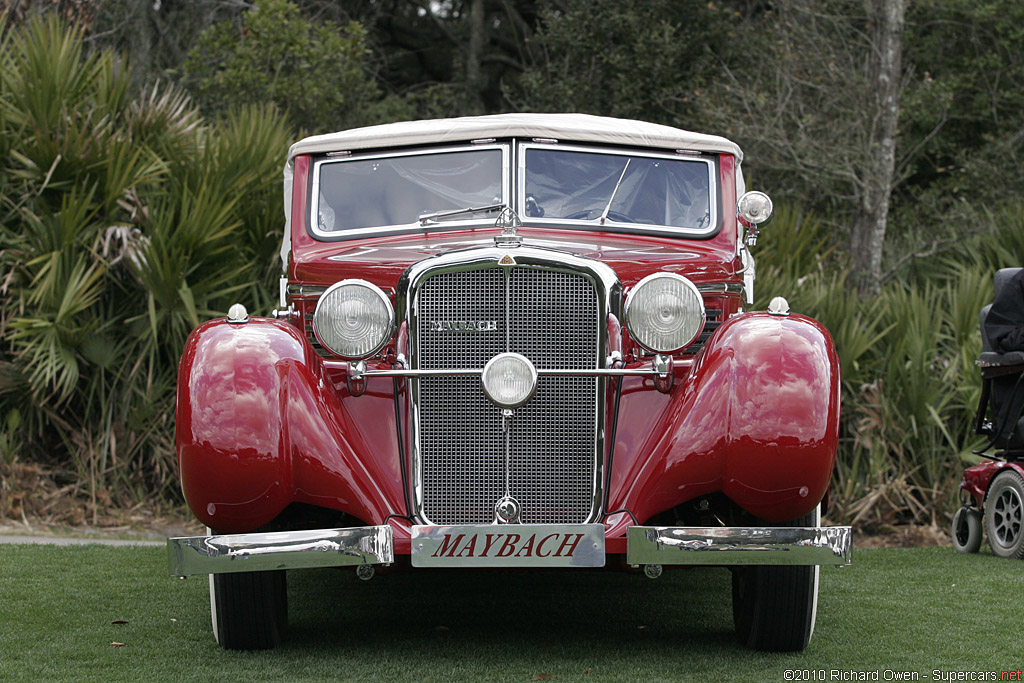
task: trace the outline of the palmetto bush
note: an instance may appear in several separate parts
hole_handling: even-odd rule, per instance
[[[25,458],[64,467],[75,474],[81,490],[97,499],[136,502],[153,493],[173,497],[173,412],[176,364],[188,332],[202,320],[221,314],[236,300],[263,311],[273,284],[277,236],[282,221],[279,172],[291,133],[275,110],[250,106],[214,124],[202,120],[186,96],[171,86],[158,84],[132,93],[124,59],[110,52],[87,53],[80,33],[51,17],[19,27],[0,26],[0,247],[0,441],[4,459]]]

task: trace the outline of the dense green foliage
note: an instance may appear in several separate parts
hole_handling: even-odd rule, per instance
[[[652,0],[638,5],[617,0],[569,0],[561,10],[549,5],[541,15],[540,26],[529,42],[537,57],[516,81],[507,84],[507,94],[515,109],[544,111],[573,111],[669,123],[683,126],[695,116],[694,94],[718,70],[718,58],[714,53],[727,39],[727,25],[721,14],[699,0]]]
[[[211,112],[224,112],[240,104],[277,103],[297,126],[313,131],[354,127],[408,114],[400,101],[393,98],[382,99],[377,84],[366,71],[367,52],[365,30],[355,21],[343,27],[330,23],[315,24],[301,15],[295,5],[285,0],[263,0],[256,11],[245,12],[237,26],[230,22],[216,24],[203,33],[182,66],[183,85],[193,92],[200,107]]]
[[[658,580],[612,572],[551,572],[500,575],[501,590],[495,590],[495,574],[476,572],[423,572],[388,575],[362,583],[350,571],[308,570],[289,572],[289,631],[280,649],[270,652],[221,651],[211,635],[207,577],[179,581],[167,576],[164,548],[5,546],[0,554],[0,615],[6,627],[0,632],[0,679],[11,680],[135,681],[139,680],[492,681],[569,681],[782,681],[786,671],[830,670],[876,672],[907,671],[932,680],[935,672],[1019,670],[1019,648],[1008,632],[1019,617],[1019,606],[1005,591],[1019,582],[1020,564],[987,554],[961,555],[949,548],[857,550],[850,568],[822,568],[817,624],[812,642],[804,653],[755,653],[740,647],[732,630],[729,572],[715,567],[667,572]],[[895,618],[894,605],[913,605]]]
[[[774,3],[625,0],[276,0],[249,5],[218,0],[164,0],[154,5],[123,0],[38,0],[91,23],[96,44],[117,46],[137,54],[136,82],[171,72],[181,75],[207,115],[218,116],[232,103],[270,97],[299,126],[314,133],[376,120],[517,111],[576,111],[632,117],[730,136],[747,150],[746,173],[779,199],[785,198],[821,215],[839,245],[868,228],[866,185],[877,177],[875,133],[878,115],[868,104],[878,86],[868,58],[877,51],[873,16],[861,0],[786,1]],[[901,278],[903,265],[955,247],[964,236],[998,228],[989,209],[1002,205],[1021,181],[1024,117],[1019,83],[1024,69],[1023,8],[1013,0],[916,0],[908,5],[902,39],[901,98],[890,206],[875,217],[889,216],[880,281]],[[845,247],[839,256],[858,265]]]
[[[871,85],[862,66],[869,20],[858,0],[764,3],[647,0],[265,0],[252,4],[214,0],[39,2],[18,4],[0,29],[0,447],[3,460],[39,460],[69,468],[98,505],[108,496],[133,501],[148,495],[173,499],[173,400],[177,357],[189,329],[237,300],[264,312],[274,296],[281,214],[280,167],[287,144],[298,135],[399,118],[522,110],[569,110],[639,118],[734,136],[745,149],[747,185],[767,190],[783,207],[754,252],[758,262],[758,307],[775,294],[787,295],[795,311],[822,319],[835,338],[843,369],[843,429],[833,517],[862,523],[939,522],[952,511],[959,472],[979,441],[968,428],[981,386],[973,362],[980,347],[976,312],[991,296],[991,275],[997,267],[1024,264],[1024,228],[1014,190],[1021,183],[1024,119],[1024,64],[1024,6],[1009,0],[920,0],[909,6],[903,40],[904,68],[896,176],[883,277],[878,296],[859,298],[849,285],[847,233],[857,200],[857,163],[873,120],[857,107]],[[56,15],[76,17],[83,25],[71,31]]]
[[[81,34],[51,16],[6,35],[0,54],[4,118],[0,130],[4,154],[0,158],[0,260],[3,345],[0,349],[0,403],[5,461],[49,455],[74,470],[94,500],[113,492],[130,502],[173,487],[173,406],[176,364],[188,332],[201,321],[223,312],[235,298],[262,303],[274,289],[268,282],[282,212],[278,177],[281,160],[292,134],[274,108],[249,106],[232,111],[215,127],[204,122],[186,96],[171,85],[155,85],[141,92],[130,92],[127,71],[111,52],[84,53]]]

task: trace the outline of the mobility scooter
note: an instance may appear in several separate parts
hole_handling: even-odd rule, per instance
[[[987,459],[965,470],[960,486],[962,505],[953,518],[952,535],[954,547],[961,552],[978,552],[982,541],[983,527],[993,554],[1000,557],[1024,559],[1024,416],[1024,350],[1006,350],[1017,346],[1003,341],[1006,336],[1024,336],[1024,297],[1019,297],[1022,288],[1016,278],[1024,268],[1007,268],[998,270],[994,278],[995,302],[983,308],[980,314],[983,348],[978,360],[984,382],[975,421],[975,433],[989,437],[988,445],[975,453]],[[1003,312],[1019,308],[1020,321]],[[997,307],[996,315],[991,315],[993,306]]]

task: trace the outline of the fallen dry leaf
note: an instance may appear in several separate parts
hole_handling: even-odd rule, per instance
[[[531,679],[531,681],[550,680],[554,679],[554,676],[552,674],[544,673],[539,673],[534,675]]]
[[[118,624],[120,625],[124,624],[128,624],[129,622],[128,620],[120,619],[116,619],[118,620],[114,620],[110,623],[114,624]]]
[[[118,647],[123,647],[127,644],[124,643],[114,641],[110,643],[111,646]]]
[[[588,668],[583,671],[584,676],[585,675],[588,675],[592,673],[593,672],[593,668]]]

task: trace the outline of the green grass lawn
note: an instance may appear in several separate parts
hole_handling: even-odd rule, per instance
[[[0,546],[0,680],[191,680],[529,681],[540,673],[568,681],[667,681],[722,680],[784,681],[786,670],[822,670],[829,681],[832,669],[877,672],[883,681],[887,671],[917,672],[922,680],[943,680],[934,671],[1015,671],[1024,666],[1021,611],[1024,563],[997,559],[986,552],[968,557],[945,548],[856,551],[851,568],[823,568],[817,630],[809,649],[800,655],[751,653],[733,642],[728,571],[715,569],[668,572],[659,580],[606,572],[487,573],[403,573],[361,582],[350,572],[327,570],[292,572],[289,577],[290,629],[279,651],[244,653],[221,651],[210,634],[207,578],[175,579],[168,576],[163,548]]]

